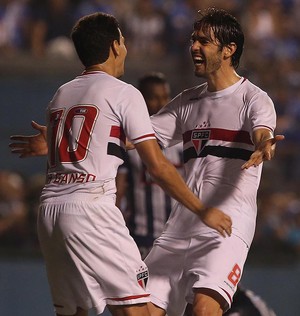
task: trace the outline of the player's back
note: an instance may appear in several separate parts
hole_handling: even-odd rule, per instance
[[[103,190],[113,193],[115,192],[115,179],[117,168],[122,162],[121,153],[124,149],[125,135],[122,129],[122,119],[128,96],[132,91],[131,86],[103,72],[93,72],[83,74],[59,88],[49,105],[47,113],[48,139],[48,168],[47,183],[43,191],[42,198],[62,196],[75,192],[87,194],[93,194],[103,193]]]

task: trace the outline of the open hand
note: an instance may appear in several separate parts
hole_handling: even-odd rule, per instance
[[[48,151],[47,142],[47,130],[46,126],[40,125],[32,120],[31,125],[35,130],[40,133],[33,135],[12,135],[10,138],[13,142],[9,144],[10,149],[11,147],[11,152],[15,154],[19,154],[19,157],[22,158],[47,155]]]
[[[208,226],[216,230],[224,237],[226,237],[226,235],[230,236],[232,232],[232,222],[230,217],[220,210],[216,208],[212,207],[208,207],[200,215],[203,222]]]
[[[282,141],[285,138],[284,135],[276,135],[274,137],[262,142],[253,153],[248,161],[242,165],[241,169],[247,169],[252,166],[256,167],[257,166],[264,161],[267,161],[272,159],[274,155],[275,151],[275,146],[278,141]]]

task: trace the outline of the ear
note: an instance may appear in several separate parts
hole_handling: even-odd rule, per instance
[[[119,42],[116,40],[114,40],[111,46],[112,52],[113,52],[115,57],[119,56],[120,54],[120,47],[119,49],[120,45]]]
[[[232,56],[235,52],[237,48],[236,44],[233,42],[231,42],[231,43],[224,47],[224,54],[225,58],[229,58],[232,57]]]

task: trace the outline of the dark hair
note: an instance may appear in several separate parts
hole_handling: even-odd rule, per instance
[[[168,84],[168,83],[164,74],[160,72],[153,72],[149,73],[140,78],[138,82],[138,88],[139,90],[145,98],[149,93],[149,89],[151,85],[156,84]]]
[[[222,9],[210,8],[202,12],[203,11],[199,11],[201,18],[194,23],[194,31],[202,30],[205,35],[211,38],[211,29],[213,33],[215,38],[220,44],[222,48],[228,45],[233,42],[236,44],[237,48],[235,52],[232,56],[231,63],[234,68],[238,68],[241,55],[242,55],[244,44],[244,35],[241,26],[235,17],[230,14]]]
[[[120,41],[120,37],[119,24],[117,20],[114,16],[102,12],[98,12],[83,17],[77,21],[72,30],[71,35],[75,48],[79,58],[85,67],[91,66],[96,64],[105,62],[108,58],[111,45],[114,40]]]

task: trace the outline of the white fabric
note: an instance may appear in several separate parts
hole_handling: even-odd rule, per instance
[[[186,238],[177,238],[168,236],[163,234],[160,238],[156,240],[153,248],[145,260],[150,272],[150,281],[147,289],[151,294],[151,300],[153,303],[167,311],[168,316],[173,316],[182,315],[185,309],[187,303],[193,304],[194,294],[193,290],[199,288],[207,288],[212,289],[219,293],[227,303],[225,308],[229,308],[231,304],[233,295],[235,293],[237,284],[242,274],[243,268],[248,252],[248,247],[240,238],[234,235],[224,238],[216,232],[208,233]],[[226,253],[226,260],[223,258]]]
[[[41,248],[45,259],[48,278],[54,305],[57,313],[64,315],[73,315],[78,307],[85,309],[95,308],[98,314],[102,313],[106,305],[122,305],[142,303],[149,301],[149,293],[144,290],[148,277],[148,270],[141,258],[137,247],[125,225],[123,216],[115,204],[113,196],[103,196],[95,197],[90,200],[84,200],[84,196],[75,195],[67,196],[65,202],[42,203],[39,211],[38,224],[38,232]]]
[[[124,305],[146,302],[150,299],[144,288],[148,277],[148,269],[142,261],[137,247],[129,233],[120,210],[115,205],[115,179],[118,167],[122,163],[125,145],[125,135],[133,144],[155,138],[144,99],[137,89],[103,72],[92,72],[81,75],[59,88],[47,109],[47,117],[48,165],[47,182],[42,192],[39,214],[38,227],[40,243],[46,263],[49,282],[55,307],[58,313],[64,315],[74,314],[77,306],[87,309],[93,306],[98,313],[102,312],[106,304]]]
[[[122,153],[125,147],[125,135],[134,144],[146,140],[155,138],[144,99],[139,91],[131,85],[125,83],[103,72],[92,72],[81,75],[59,88],[47,109],[48,145],[49,150],[48,159],[48,182],[43,190],[42,199],[69,194],[76,191],[88,194],[110,194],[115,192],[115,187],[108,192],[101,189],[104,183],[115,179],[118,166],[122,163]],[[62,129],[65,124],[65,130]]]
[[[247,170],[241,170],[241,166],[247,159],[247,155],[254,151],[254,146],[251,140],[253,130],[262,127],[274,130],[276,121],[276,116],[273,103],[266,93],[248,81],[243,78],[229,88],[217,92],[211,93],[207,91],[207,83],[185,91],[176,97],[157,114],[151,117],[152,125],[159,140],[164,148],[177,142],[184,141],[184,153],[186,182],[191,189],[206,205],[218,207],[232,217],[234,233],[239,236],[250,246],[254,234],[257,208],[256,203],[256,197],[261,175],[262,165],[256,168],[252,167]],[[191,236],[211,231],[211,229],[202,223],[198,216],[187,210],[182,205],[177,204],[166,225],[165,233],[176,236]]]

